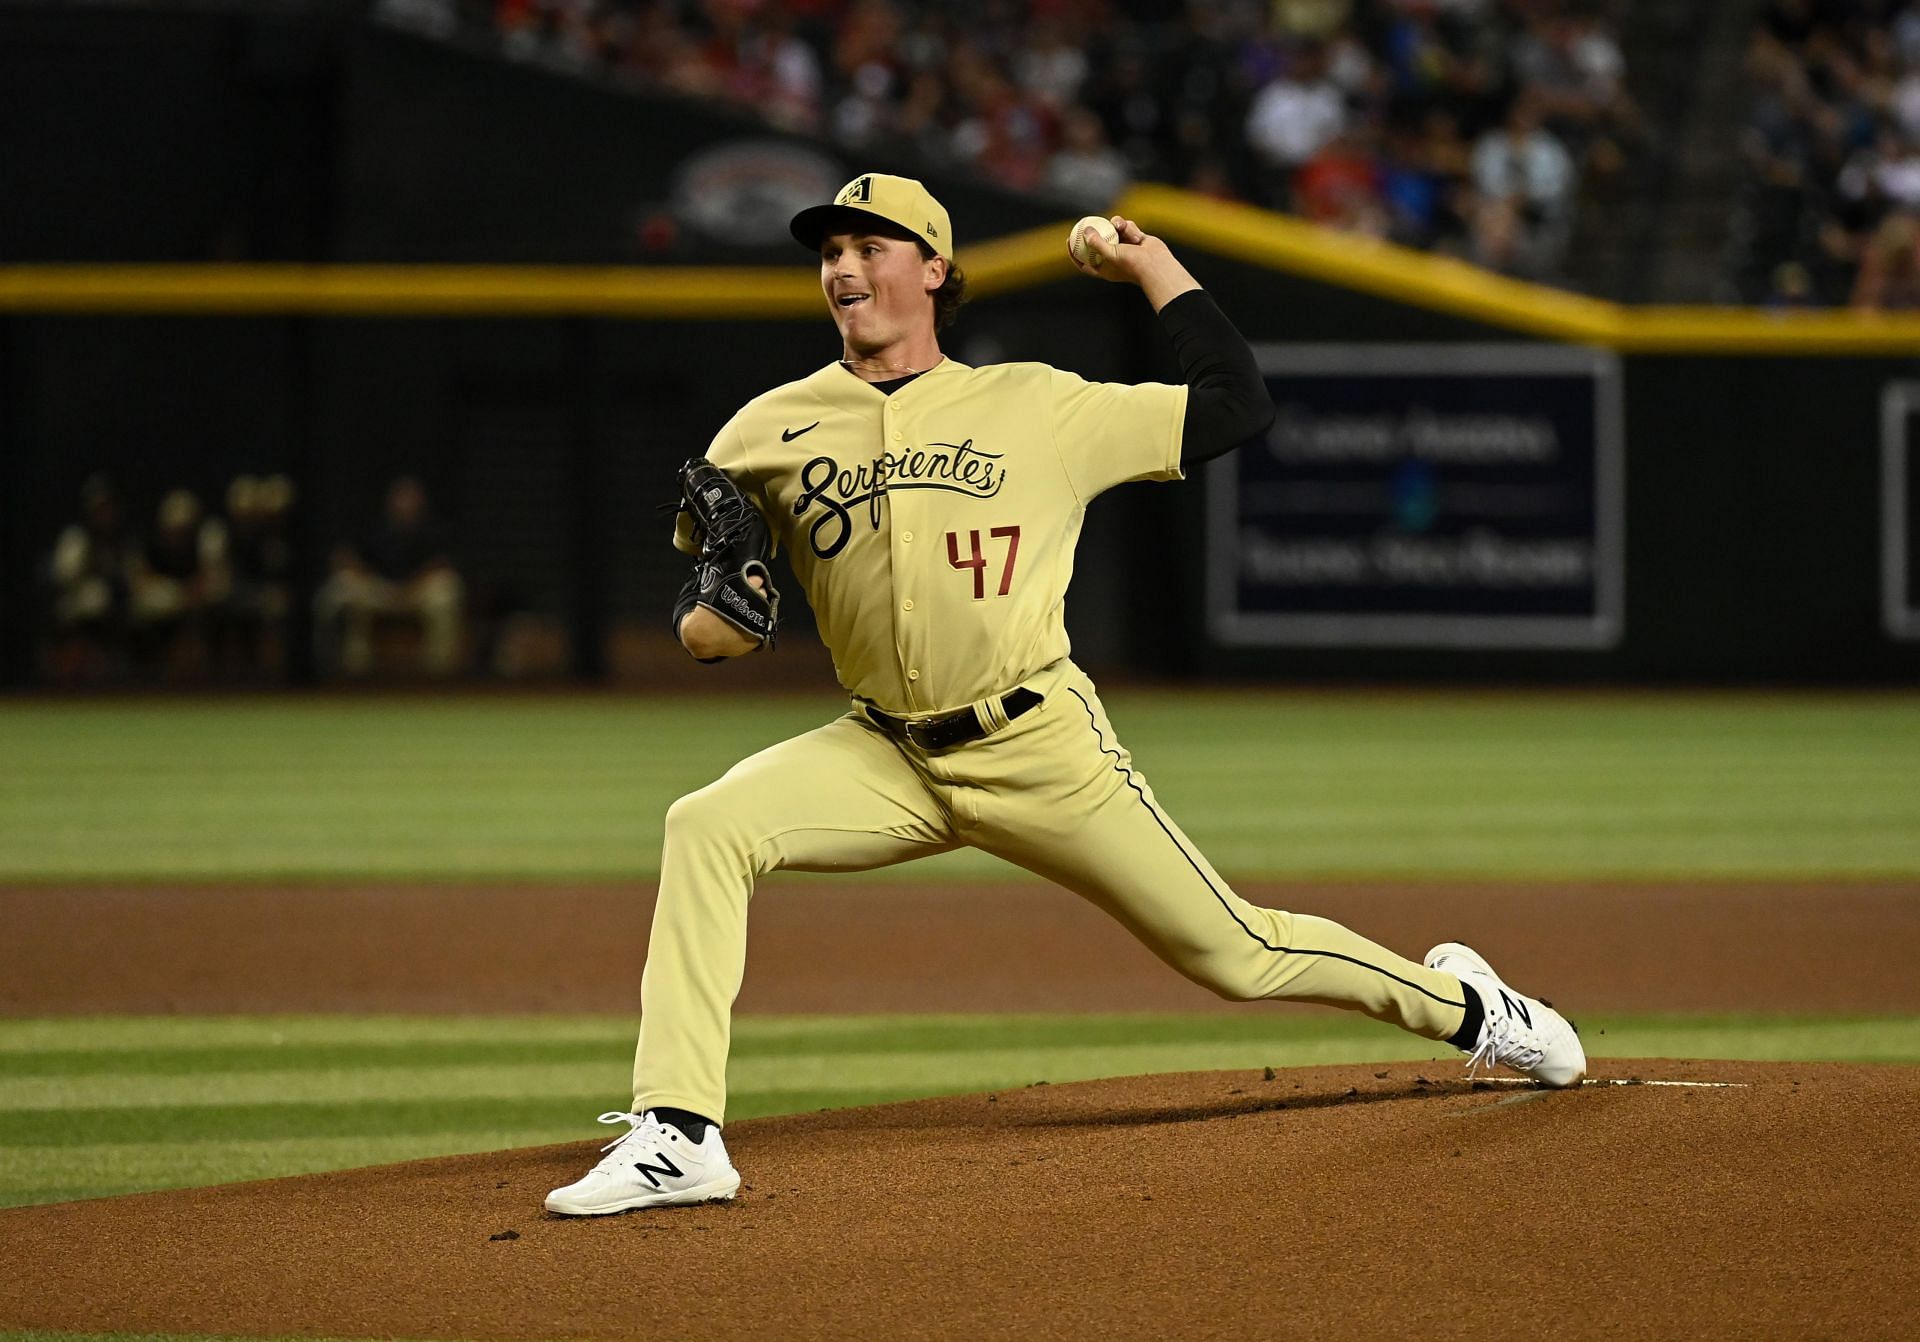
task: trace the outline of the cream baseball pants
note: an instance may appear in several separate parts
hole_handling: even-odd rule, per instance
[[[667,814],[659,891],[642,991],[642,1018],[635,1064],[635,1112],[670,1106],[724,1122],[731,1010],[744,974],[749,905],[759,878],[774,871],[844,872],[884,867],[966,846],[982,849],[1073,891],[1111,915],[1176,970],[1227,999],[1304,1001],[1351,1008],[1429,1039],[1446,1039],[1462,1026],[1465,1008],[1461,981],[1400,957],[1328,920],[1255,906],[1238,897],[1161,808],[1116,736],[1089,678],[1064,658],[1026,681],[1045,701],[988,737],[940,752],[926,753],[879,730],[859,710],[743,760],[714,783],[677,801]]]

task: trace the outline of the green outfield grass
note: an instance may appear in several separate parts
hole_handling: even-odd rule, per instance
[[[1221,868],[1239,877],[1920,875],[1920,696],[1398,695],[1125,692],[1109,696],[1115,722],[1165,804]],[[656,871],[660,818],[673,798],[714,778],[739,757],[830,718],[843,705],[831,697],[748,698],[709,698],[363,699],[263,698],[233,701],[0,703],[0,881],[649,878]],[[910,869],[931,878],[1011,874],[995,860],[964,851]]]
[[[0,1205],[18,1205],[383,1163],[426,1156],[604,1137],[594,1115],[626,1104],[633,1023],[610,1017],[408,1018],[371,1017],[113,1018],[0,1021]],[[744,1018],[737,1023],[730,1077],[733,1118],[872,1104],[890,1100],[1145,1073],[1429,1059],[1447,1075],[1461,1064],[1452,1051],[1350,1016],[1280,1010],[1229,1015]],[[1583,1032],[1593,1056],[1920,1062],[1920,1017],[1619,1016],[1583,1017]]]

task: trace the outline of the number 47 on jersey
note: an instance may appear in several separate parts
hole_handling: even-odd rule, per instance
[[[950,566],[958,570],[971,570],[973,578],[973,600],[985,599],[989,560],[983,552],[982,531],[975,529],[966,532],[970,553],[963,558],[961,547],[961,532],[947,532],[946,539]],[[1004,596],[1009,594],[1019,551],[1020,526],[991,527],[986,533],[989,540],[1004,540],[1006,544],[997,595]]]

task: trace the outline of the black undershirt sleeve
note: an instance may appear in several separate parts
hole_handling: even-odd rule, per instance
[[[1162,307],[1158,314],[1170,338],[1190,391],[1184,419],[1181,459],[1184,467],[1217,458],[1264,432],[1273,422],[1276,411],[1249,345],[1207,292],[1195,289],[1174,298]]]

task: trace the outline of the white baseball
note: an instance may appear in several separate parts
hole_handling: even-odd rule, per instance
[[[1118,231],[1108,218],[1101,216],[1087,215],[1074,224],[1069,237],[1069,252],[1076,262],[1097,269],[1101,263],[1101,255],[1089,246],[1084,237],[1085,230],[1096,230],[1110,245],[1118,242]]]

